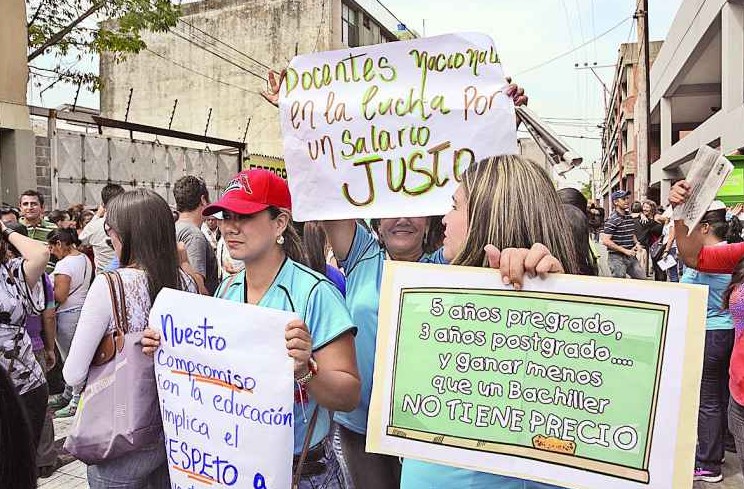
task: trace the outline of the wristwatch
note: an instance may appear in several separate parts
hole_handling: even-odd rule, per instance
[[[303,386],[307,385],[310,381],[318,372],[318,365],[316,361],[311,357],[308,361],[308,372],[300,378],[294,379],[299,385]]]

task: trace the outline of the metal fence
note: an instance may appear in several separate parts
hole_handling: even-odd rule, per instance
[[[100,204],[100,190],[108,183],[118,183],[127,190],[142,187],[153,189],[170,204],[174,203],[171,186],[180,176],[193,175],[204,179],[214,199],[239,167],[239,155],[171,145],[65,130],[58,130],[52,142],[52,194],[54,208],[66,208],[79,202],[89,207]]]

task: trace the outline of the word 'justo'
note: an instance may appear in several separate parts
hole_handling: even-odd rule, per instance
[[[366,192],[360,194],[355,191],[353,196],[349,183],[344,183],[342,187],[342,193],[345,199],[351,204],[358,207],[363,207],[373,203],[377,192],[374,176],[377,172],[373,170],[373,165],[382,162],[386,162],[386,178],[387,188],[394,193],[401,192],[406,195],[411,196],[421,195],[436,187],[443,187],[449,180],[448,172],[440,167],[440,155],[451,146],[448,140],[425,151],[421,150],[414,150],[406,157],[383,159],[379,154],[360,158],[353,162],[354,167],[364,166],[366,175]],[[451,176],[459,182],[463,171],[476,160],[473,151],[467,148],[461,148],[453,152],[451,156]],[[418,180],[417,184],[412,184],[410,180]]]

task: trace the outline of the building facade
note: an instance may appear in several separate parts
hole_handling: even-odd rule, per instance
[[[119,63],[110,55],[101,56],[100,69],[103,86],[101,90],[101,113],[105,117],[164,127],[170,124],[171,129],[241,141],[245,136],[248,153],[278,157],[283,153],[277,109],[264,101],[259,93],[266,88],[265,78],[269,68],[279,71],[285,67],[296,54],[339,49],[396,40],[394,20],[390,17],[380,20],[353,0],[204,0],[182,5],[182,21],[169,33],[148,33],[143,36],[148,49]]]
[[[639,84],[639,51],[637,43],[625,43],[620,45],[613,84],[607,103],[602,141],[603,152],[600,167],[602,182],[600,189],[600,196],[606,209],[610,207],[610,194],[616,190],[632,190],[637,197],[638,193],[635,183],[637,164],[637,129],[634,118]],[[650,43],[649,48],[650,59],[652,64],[663,44],[660,40]],[[651,144],[651,155],[658,154],[658,149]]]
[[[652,162],[650,184],[658,190],[662,204],[667,201],[669,189],[675,180],[684,176],[698,148],[706,144],[719,149],[725,154],[731,154],[744,146],[744,44],[744,5],[739,1],[716,0],[683,0],[665,42],[650,73],[651,82],[650,86],[651,122],[657,129],[656,142],[660,147],[660,154]]]

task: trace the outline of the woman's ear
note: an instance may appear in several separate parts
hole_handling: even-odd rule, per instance
[[[287,228],[290,224],[290,218],[288,212],[282,212],[274,219],[277,227],[277,232],[276,237],[283,235]]]

